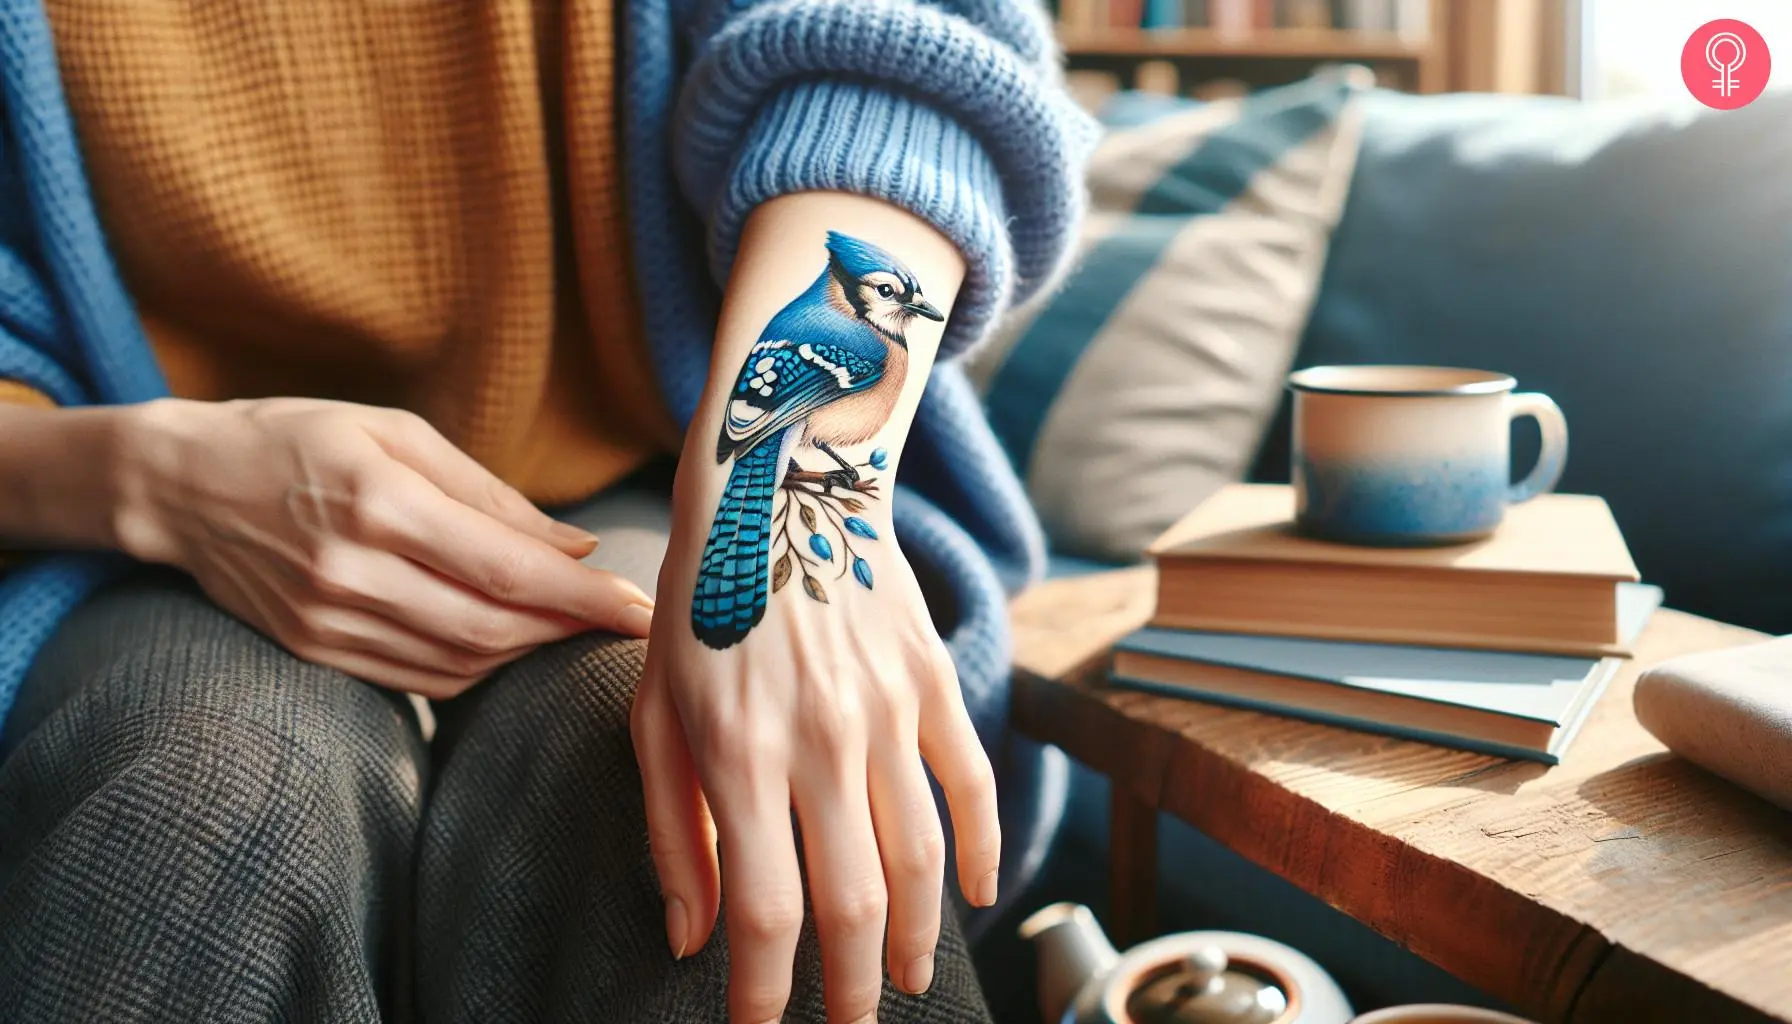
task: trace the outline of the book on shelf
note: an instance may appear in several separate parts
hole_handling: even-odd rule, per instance
[[[1059,26],[1074,30],[1137,30],[1212,29],[1222,37],[1236,38],[1279,29],[1397,34],[1412,39],[1424,39],[1428,32],[1431,0],[1061,0],[1053,6]]]
[[[1504,757],[1557,763],[1623,661],[1614,657],[1575,657],[1146,628],[1120,641],[1115,650],[1110,679],[1117,685],[1284,715]],[[1661,590],[1639,584],[1630,588],[1632,619],[1625,625],[1633,638],[1660,603]]]
[[[1293,529],[1294,494],[1287,485],[1234,484],[1222,489],[1156,540],[1147,551],[1158,567],[1158,596],[1152,626],[1385,643],[1521,651],[1596,657],[1629,655],[1629,640],[1623,635],[1626,585],[1639,582],[1639,574],[1606,503],[1594,495],[1547,494],[1510,508],[1501,526],[1488,539],[1450,546],[1390,548],[1338,544],[1306,537]]]

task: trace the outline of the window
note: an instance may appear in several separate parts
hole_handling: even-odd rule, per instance
[[[1773,51],[1769,90],[1792,89],[1792,0],[1633,0],[1580,0],[1580,95],[1590,100],[1641,96],[1692,101],[1680,76],[1680,55],[1685,42],[1697,27],[1718,17],[1743,20],[1755,28]]]

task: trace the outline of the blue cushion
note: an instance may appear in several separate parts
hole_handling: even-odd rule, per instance
[[[1606,496],[1645,576],[1664,586],[1675,607],[1775,632],[1792,632],[1792,215],[1792,93],[1773,93],[1734,113],[1694,112],[1532,97],[1377,95],[1370,97],[1357,172],[1297,363],[1417,362],[1481,367],[1514,373],[1523,389],[1549,392],[1567,413],[1572,444],[1561,489]],[[1281,479],[1286,473],[1285,421],[1272,431],[1256,475]]]

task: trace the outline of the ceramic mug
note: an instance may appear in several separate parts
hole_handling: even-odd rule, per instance
[[[1385,1008],[1354,1017],[1349,1024],[1533,1024],[1526,1020],[1496,1011],[1466,1006],[1442,1004],[1413,1004]]]
[[[1340,542],[1388,546],[1411,546],[1456,543],[1487,536],[1501,523],[1508,505],[1526,501],[1556,486],[1567,456],[1567,426],[1558,405],[1541,393],[1516,393],[1513,377],[1483,370],[1416,366],[1357,365],[1312,367],[1289,374],[1288,385],[1294,394],[1292,460],[1297,528],[1310,535]],[[1518,416],[1533,416],[1541,426],[1542,446],[1536,466],[1517,484],[1510,483],[1509,421]]]

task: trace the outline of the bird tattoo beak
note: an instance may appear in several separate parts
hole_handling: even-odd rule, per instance
[[[945,317],[938,309],[925,299],[918,296],[912,301],[904,304],[904,308],[918,315],[937,322],[943,321]]]

